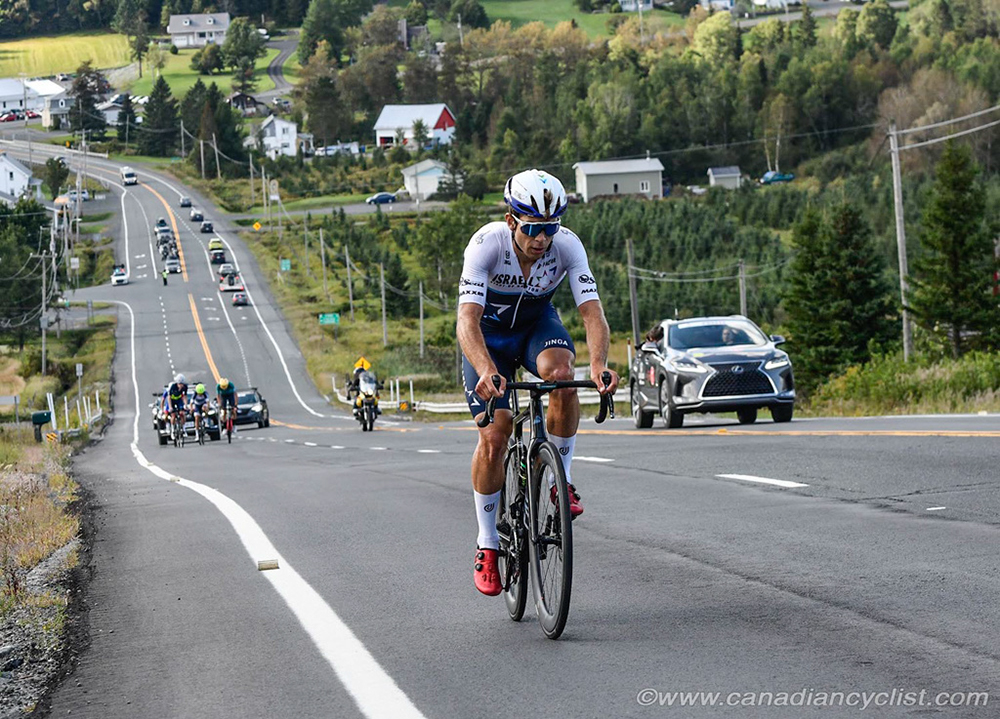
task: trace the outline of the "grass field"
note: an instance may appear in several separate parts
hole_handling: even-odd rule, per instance
[[[596,14],[584,13],[577,9],[571,0],[481,0],[490,20],[508,20],[516,27],[533,21],[540,21],[552,28],[560,22],[572,19],[591,37],[605,37],[610,35],[606,22],[612,15],[605,13]],[[643,15],[652,22],[683,26],[684,20],[681,16],[664,11],[657,10]]]
[[[225,96],[231,93],[231,75],[227,73],[212,76],[199,76],[197,72],[190,68],[191,58],[197,50],[180,50],[177,55],[167,55],[167,63],[161,72],[165,78],[175,98],[182,98],[200,77],[206,85],[216,82]],[[257,93],[275,88],[274,84],[267,74],[266,69],[271,60],[279,54],[278,49],[268,49],[266,55],[257,62],[256,76],[258,80]],[[133,95],[150,95],[155,79],[144,67],[144,76],[133,83],[129,89]]]
[[[74,34],[48,37],[43,36],[4,42],[0,43],[0,77],[17,77],[22,71],[30,77],[51,75],[61,72],[74,72],[84,60],[91,59],[96,68],[107,68],[127,65],[130,61],[128,47],[124,36],[110,33],[78,33]]]

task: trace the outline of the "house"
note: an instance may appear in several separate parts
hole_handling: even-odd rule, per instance
[[[448,174],[446,165],[438,160],[427,159],[402,169],[404,181],[404,186],[412,199],[425,200],[437,192],[441,181]]]
[[[296,146],[296,150],[301,150],[304,156],[312,156],[315,154],[314,139],[314,134],[302,132],[297,134]]]
[[[61,94],[45,98],[41,114],[43,127],[56,130],[67,129],[70,125],[70,112],[75,106],[75,98],[71,97],[68,93],[64,92]]]
[[[405,18],[401,18],[398,22],[397,38],[405,50],[409,50],[415,45],[420,45],[424,44],[429,36],[429,32],[426,25],[410,25]]]
[[[46,79],[40,80],[29,80],[25,83],[29,89],[28,104],[28,109],[41,112],[44,107],[44,102],[45,98],[61,94],[67,90],[59,83]],[[34,93],[35,97],[34,102],[30,93]]]
[[[36,94],[19,79],[9,78],[2,78],[0,81],[0,113],[10,110],[24,110],[32,107],[37,100]]]
[[[256,135],[260,140],[265,152],[269,158],[275,159],[280,155],[295,157],[297,152],[297,125],[293,122],[282,119],[275,115],[270,115],[261,125]],[[253,138],[248,138],[252,145]]]
[[[653,0],[619,0],[619,4],[623,12],[636,12],[640,10],[647,12],[653,10]]]
[[[233,110],[239,111],[243,116],[248,117],[267,114],[267,108],[266,104],[259,101],[250,94],[239,92],[235,92],[225,99],[227,103],[231,106]]]
[[[709,168],[707,172],[709,179],[709,185],[723,187],[729,189],[740,189],[742,182],[742,174],[741,169],[737,166],[719,167]]]
[[[210,14],[194,14],[170,15],[167,31],[171,38],[171,42],[179,48],[203,47],[212,43],[222,46],[230,23],[229,13],[214,13]]]
[[[31,171],[20,162],[6,153],[0,153],[0,199],[12,204],[25,194],[30,194],[41,200],[41,179],[33,179]]]
[[[710,12],[715,11],[732,11],[734,7],[734,0],[700,0],[701,6]]]
[[[576,174],[576,189],[585,203],[598,196],[631,195],[644,195],[652,200],[662,198],[662,175],[664,168],[659,159],[647,157],[646,159],[587,162],[576,163],[573,167]]]
[[[455,117],[445,103],[419,105],[388,105],[384,106],[375,124],[376,143],[377,147],[395,146],[397,133],[402,133],[404,145],[413,141],[413,124],[418,120],[422,120],[427,129],[431,145],[446,145],[451,143],[455,130]]]
[[[123,100],[120,94],[106,101],[98,104],[95,106],[95,110],[103,114],[107,125],[113,126],[118,124],[118,117],[123,105]]]

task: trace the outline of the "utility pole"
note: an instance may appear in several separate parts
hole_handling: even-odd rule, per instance
[[[185,130],[184,126],[183,119],[180,120],[181,131],[182,157],[186,158],[185,143]]]
[[[380,263],[381,292],[382,312],[383,340],[383,345],[387,347],[387,317],[386,308],[385,289],[384,268],[384,264]]]
[[[303,224],[304,242],[304,259],[305,267],[307,276],[312,277],[312,276],[309,264],[308,251],[308,227],[305,220]]]
[[[889,134],[892,170],[893,174],[893,189],[895,218],[902,307],[902,321],[904,362],[910,359],[913,351],[912,332],[907,303],[908,282],[907,284],[908,270],[904,216],[902,194],[897,127],[894,120],[891,120]]]
[[[200,152],[200,156],[201,174],[202,180],[205,180],[205,170],[204,147],[204,141],[199,138]]]
[[[640,331],[636,282],[634,271],[634,256],[632,238],[627,238],[626,242],[627,246],[628,272],[631,318],[633,334],[633,340],[638,348],[639,345]]]
[[[349,297],[350,317],[353,324],[354,321],[354,313],[353,288],[351,274],[351,262],[349,256],[349,250],[348,245],[344,244],[345,262],[347,269],[347,282]]]
[[[464,47],[464,39],[461,14],[459,12],[457,18],[457,28],[459,32],[460,38],[460,45]]]
[[[424,303],[423,284],[421,280],[419,283],[419,355],[422,359],[424,355]]]
[[[328,300],[329,298],[329,294],[327,280],[327,269],[325,259],[325,243],[323,233],[323,228],[321,227],[319,231],[320,235],[321,265],[322,263],[324,293]]]
[[[747,305],[746,282],[745,262],[742,258],[739,262],[739,281],[740,303],[740,314],[746,317],[747,315]]]
[[[638,0],[638,12],[640,31],[640,46],[644,46],[644,38],[643,15],[643,6],[644,0]]]
[[[253,166],[252,153],[249,157],[249,161],[251,193],[251,207],[255,206],[255,195],[254,172],[254,168]]]
[[[216,135],[214,132],[212,136],[212,141],[213,147],[215,151],[215,155],[217,170],[217,180],[221,180],[221,166],[219,156],[219,151],[217,146]]]
[[[41,375],[47,374],[47,297],[46,274],[46,262],[49,254],[44,252],[40,254],[31,254],[30,257],[41,259],[40,265],[42,273],[42,300],[40,322],[42,337]]]
[[[26,85],[26,77],[25,73],[21,73],[21,79],[23,92],[22,107],[25,114],[24,125],[27,142],[28,156],[28,167],[31,171],[32,163],[32,153],[31,136],[28,127],[28,121],[26,95],[27,86]]]

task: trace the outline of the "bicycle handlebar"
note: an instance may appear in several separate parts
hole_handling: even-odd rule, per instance
[[[592,380],[557,380],[555,381],[529,382],[512,382],[507,384],[507,390],[522,390],[541,393],[545,393],[560,389],[579,388],[597,389],[597,385]],[[614,419],[614,407],[613,394],[609,393],[600,395],[601,405],[598,415],[595,419],[597,423],[602,423],[609,417]],[[494,421],[496,397],[492,397],[487,402],[486,411],[477,422],[478,427],[483,428]],[[611,382],[611,372],[604,372],[601,378],[606,388]],[[500,375],[493,375],[492,379],[495,387],[499,390],[500,384]]]

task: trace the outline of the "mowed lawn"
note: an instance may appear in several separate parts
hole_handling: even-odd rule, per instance
[[[0,42],[0,77],[16,77],[22,72],[31,77],[47,76],[63,72],[74,73],[82,62],[90,58],[95,68],[108,68],[126,65],[130,63],[129,50],[124,36],[110,33],[77,33],[67,35],[38,37]]]
[[[161,72],[170,87],[174,98],[182,98],[200,77],[207,87],[214,81],[225,96],[232,92],[232,75],[228,72],[210,76],[201,76],[190,68],[191,58],[197,50],[191,49],[179,50],[177,55],[167,55],[167,63]],[[268,75],[266,69],[269,63],[279,54],[279,50],[268,48],[265,56],[257,61],[255,74],[258,80],[256,92],[261,92],[275,88],[274,84]],[[144,66],[142,78],[134,81],[129,90],[132,95],[139,96],[147,95],[151,93],[155,79]]]

